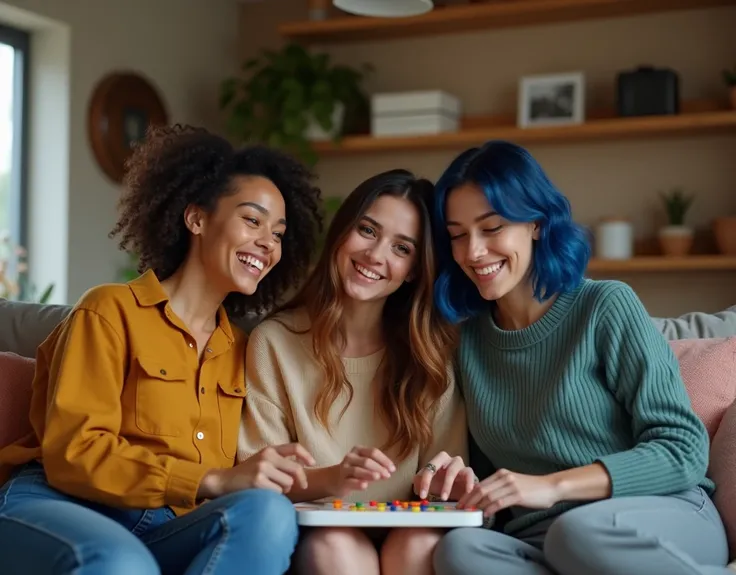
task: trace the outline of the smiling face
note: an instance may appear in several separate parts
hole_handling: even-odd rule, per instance
[[[335,256],[335,262],[345,295],[349,298],[359,301],[383,301],[410,278],[416,262],[421,229],[420,216],[416,207],[407,199],[386,195],[378,197],[347,235]]]
[[[509,222],[495,212],[480,188],[474,184],[468,183],[454,189],[448,196],[446,206],[446,224],[451,240],[453,258],[476,286],[481,296],[486,300],[499,300],[521,286],[524,290],[528,287],[533,251],[533,240],[538,239],[538,228],[534,222],[526,223]]]
[[[262,177],[238,177],[232,182],[235,192],[221,197],[214,210],[208,213],[199,208],[190,206],[184,216],[190,230],[199,240],[199,256],[208,280],[218,285],[225,293],[234,292],[250,295],[255,292],[258,284],[281,259],[281,241],[286,229],[285,203],[280,191],[270,180]]]

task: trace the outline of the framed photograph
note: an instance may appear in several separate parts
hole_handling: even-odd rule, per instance
[[[585,85],[583,73],[578,72],[560,74],[528,76],[521,79],[519,87],[518,116],[517,122],[519,127],[556,126],[583,123],[585,113]]]

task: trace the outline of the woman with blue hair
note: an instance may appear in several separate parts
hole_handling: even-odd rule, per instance
[[[585,230],[573,221],[569,203],[528,152],[513,144],[495,141],[467,151],[454,160],[438,182],[434,204],[434,223],[440,268],[435,301],[446,318],[463,325],[456,360],[472,439],[492,468],[458,504],[482,508],[486,516],[507,513],[507,522],[492,529],[466,528],[453,530],[444,537],[434,555],[436,574],[569,575],[725,575],[728,552],[724,527],[711,498],[715,485],[706,475],[710,442],[705,428],[692,409],[673,353],[631,288],[619,281],[594,281],[583,277],[591,253]]]

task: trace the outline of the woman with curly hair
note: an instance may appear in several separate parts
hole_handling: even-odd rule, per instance
[[[635,292],[622,281],[585,279],[590,250],[587,233],[572,217],[569,202],[527,150],[508,142],[492,141],[458,155],[437,183],[434,205],[436,243],[440,260],[435,300],[446,320],[462,324],[456,366],[467,408],[469,429],[481,456],[474,463],[482,479],[457,505],[477,506],[499,521],[495,529],[463,528],[450,531],[438,546],[433,560],[438,575],[474,575],[480,573],[512,575],[725,575],[728,550],[725,530],[711,496],[715,486],[707,474],[709,447],[708,431],[692,409],[674,353],[651,320]]]
[[[307,486],[303,466],[313,460],[299,444],[272,445],[234,466],[242,404],[245,395],[244,364],[246,336],[230,322],[247,311],[269,309],[287,289],[293,288],[308,265],[320,220],[318,210],[319,191],[311,185],[309,171],[288,157],[262,146],[235,150],[223,139],[199,129],[178,127],[153,130],[129,161],[120,218],[111,235],[121,235],[121,247],[139,254],[141,276],[129,283],[97,286],[84,294],[68,316],[38,349],[30,416],[34,432],[0,452],[0,550],[4,574],[36,573],[71,574],[243,573],[280,574],[287,570],[297,538],[295,511],[284,493]]]
[[[471,488],[473,479],[461,462],[467,448],[464,408],[449,367],[454,333],[435,310],[432,297],[435,265],[426,200],[431,197],[433,184],[404,170],[391,170],[364,181],[347,197],[332,221],[321,258],[300,293],[272,317],[261,323],[252,333],[247,350],[246,377],[249,392],[239,445],[239,458],[247,460],[266,445],[299,441],[315,456],[316,467],[305,470],[309,487],[296,486],[287,495],[296,502],[335,498],[392,501],[426,496],[421,485],[411,493],[417,472],[429,462],[442,470],[427,488],[447,500],[457,475],[459,487]],[[320,528],[305,532],[294,558],[295,571],[312,575],[406,575],[431,573],[432,549],[443,533],[434,529],[395,529],[388,533],[360,529]],[[444,486],[444,476],[454,479]],[[457,497],[466,490],[452,492]]]

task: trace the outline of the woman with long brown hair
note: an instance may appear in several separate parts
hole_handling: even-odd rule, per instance
[[[390,170],[364,181],[347,197],[333,219],[320,260],[298,295],[254,330],[249,340],[246,364],[248,393],[238,451],[241,460],[269,445],[298,440],[314,457],[317,465],[307,470],[308,488],[293,487],[287,495],[295,502],[337,498],[360,501],[416,498],[411,484],[424,491],[418,473],[427,466],[439,469],[431,488],[440,498],[463,493],[472,487],[473,475],[462,463],[467,451],[465,411],[450,368],[454,334],[433,306],[435,263],[427,205],[434,185],[404,170]],[[296,572],[362,575],[432,573],[431,555],[442,533],[433,529],[395,529],[388,532],[346,528],[318,528],[304,532],[292,563]]]

